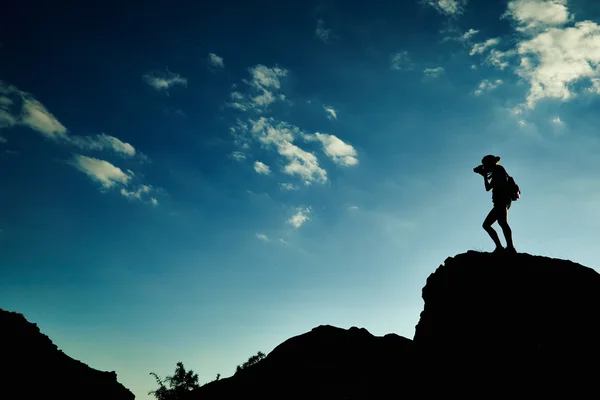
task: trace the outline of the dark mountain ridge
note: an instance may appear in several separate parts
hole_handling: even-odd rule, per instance
[[[0,309],[0,377],[2,384],[0,388],[0,399],[10,399],[37,400],[47,398],[55,398],[63,400],[133,400],[136,396],[118,382],[116,373],[96,370],[83,363],[64,354],[46,335],[42,334],[36,324],[28,322],[22,314]]]
[[[208,383],[188,394],[189,400],[206,400],[244,398],[280,399],[376,399],[454,397],[462,398],[543,397],[588,398],[598,391],[596,383],[600,370],[600,275],[592,269],[570,261],[525,254],[495,254],[470,251],[447,259],[429,277],[422,291],[424,306],[412,340],[391,333],[379,338],[363,328],[344,329],[326,325],[286,340],[255,364],[237,371],[233,376]],[[40,399],[45,398],[100,400],[132,400],[135,396],[117,381],[115,373],[98,371],[66,355],[22,315],[0,309],[0,374],[3,383],[0,398]]]
[[[595,382],[600,371],[600,275],[594,270],[569,261],[524,254],[495,254],[470,251],[446,260],[428,279],[422,292],[425,305],[412,340],[392,334],[377,338],[365,330],[354,327],[346,330],[329,326],[322,326],[288,340],[278,346],[259,363],[228,378],[205,385],[193,393],[192,399],[227,399],[257,393],[264,399],[376,399],[454,396],[473,398],[565,395],[575,399],[597,391]]]

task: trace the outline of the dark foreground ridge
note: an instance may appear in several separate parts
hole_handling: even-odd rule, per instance
[[[95,400],[133,400],[136,396],[118,382],[116,372],[104,372],[93,369],[81,362],[73,359],[58,349],[46,335],[42,334],[36,324],[28,322],[22,314],[6,311],[0,308],[0,377],[2,384],[0,390],[0,399],[28,399]]]
[[[209,383],[196,390],[191,397],[198,400],[229,399],[256,395],[263,399],[376,399],[422,398],[457,396],[464,398],[515,398],[565,395],[572,399],[597,392],[596,381],[600,373],[600,275],[590,268],[568,261],[524,254],[498,255],[471,251],[448,259],[428,279],[423,291],[424,309],[416,329],[414,341],[392,334],[377,338],[363,329],[353,328],[346,330],[329,326],[320,326],[305,334],[289,339],[277,347],[263,360],[231,377]]]

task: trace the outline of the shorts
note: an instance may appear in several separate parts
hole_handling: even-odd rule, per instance
[[[512,201],[509,199],[495,199],[494,201],[493,199],[493,204],[494,208],[506,208],[507,211],[511,206]]]

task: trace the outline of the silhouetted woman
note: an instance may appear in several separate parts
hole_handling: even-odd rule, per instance
[[[511,252],[516,253],[512,239],[512,232],[507,221],[508,210],[512,203],[508,187],[508,175],[504,167],[498,164],[500,157],[491,155],[486,155],[482,160],[482,164],[483,168],[477,168],[475,171],[483,176],[486,191],[492,190],[492,197],[493,207],[483,222],[483,229],[490,235],[496,246],[495,253],[504,250],[497,233],[492,227],[493,223],[497,221],[503,231],[507,245],[506,250]]]

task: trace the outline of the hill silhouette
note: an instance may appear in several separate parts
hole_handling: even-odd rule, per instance
[[[596,391],[595,382],[600,371],[600,275],[590,268],[568,261],[524,254],[496,254],[470,251],[446,260],[428,279],[422,293],[425,304],[413,340],[390,334],[383,337],[375,337],[365,330],[354,327],[347,330],[328,326],[321,326],[286,341],[278,346],[259,363],[228,378],[206,384],[195,391],[193,399],[226,399],[258,393],[262,399],[377,399],[452,396],[471,398],[539,396],[555,396],[561,394],[574,398]]]
[[[496,254],[471,251],[448,258],[430,275],[422,291],[424,306],[412,340],[391,333],[379,338],[361,327],[346,329],[325,325],[284,341],[265,357],[238,370],[233,376],[212,381],[186,395],[187,400],[207,400],[245,398],[278,399],[377,399],[453,397],[463,398],[566,397],[572,399],[587,397],[596,391],[596,381],[600,371],[600,275],[592,269],[570,261],[525,254]],[[0,398],[36,399],[49,396],[64,399],[113,400],[132,400],[133,394],[116,381],[116,373],[97,371],[67,356],[22,315],[0,309],[0,371],[4,384],[0,391]]]
[[[63,400],[132,400],[136,397],[127,389],[117,381],[116,372],[104,372],[93,369],[87,365],[68,356],[58,349],[46,335],[42,334],[36,324],[28,322],[22,314],[7,311],[0,308],[0,374],[2,381],[2,386],[0,390],[0,399],[36,399],[55,398]]]

